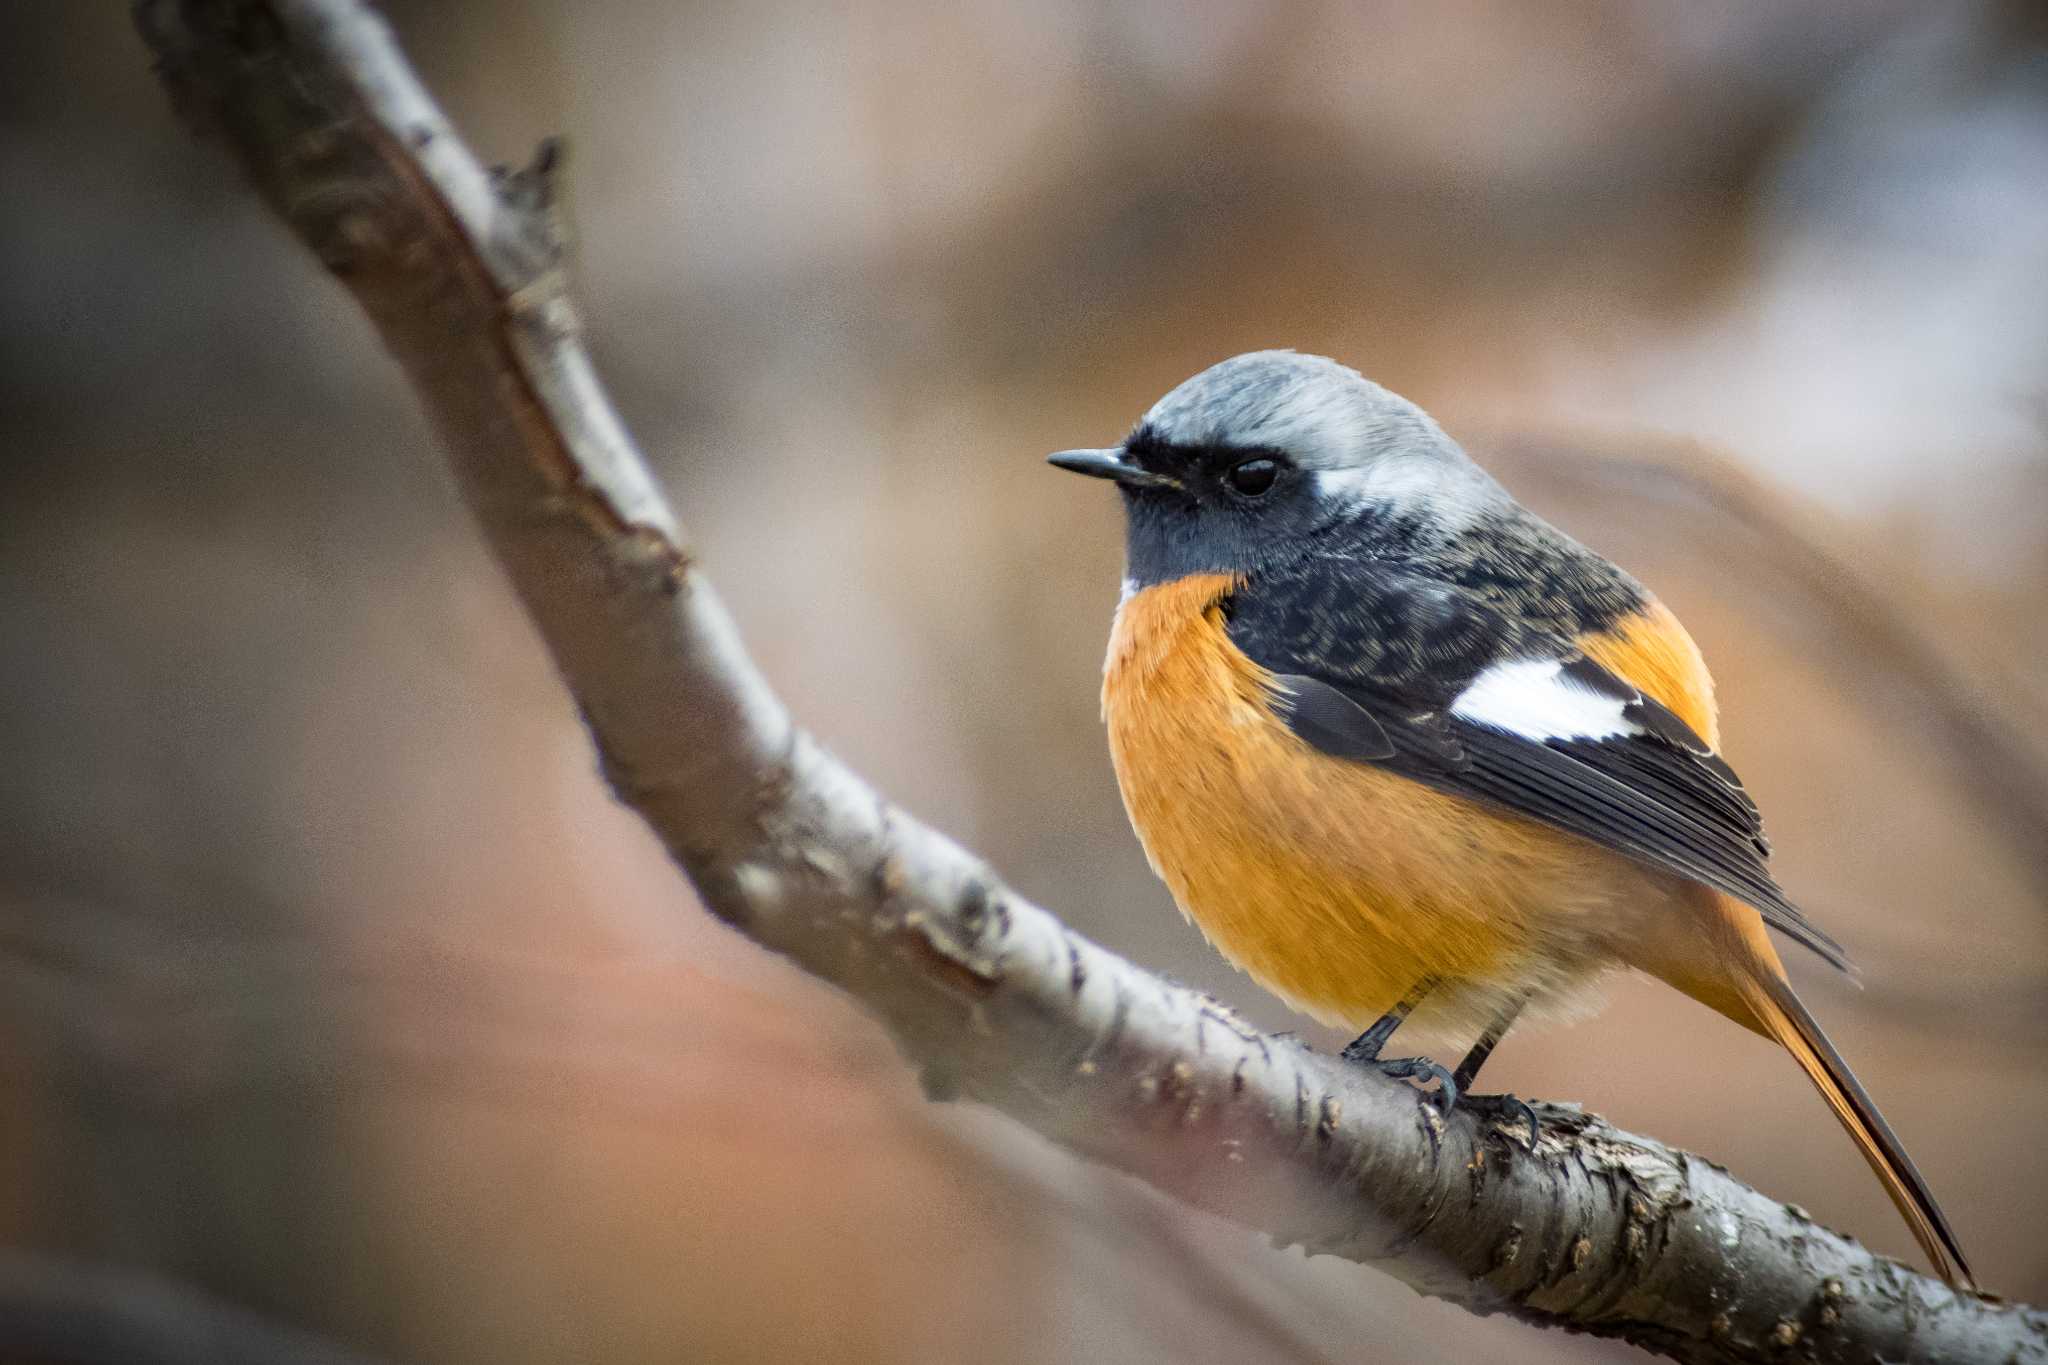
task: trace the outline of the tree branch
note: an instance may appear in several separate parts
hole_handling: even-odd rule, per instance
[[[551,206],[553,149],[511,177],[488,176],[458,140],[375,16],[353,0],[142,0],[137,17],[175,100],[196,125],[222,135],[266,200],[363,305],[433,418],[465,497],[581,707],[613,788],[651,824],[716,915],[861,1000],[885,1021],[935,1097],[967,1097],[997,1107],[1051,1138],[1287,1243],[1360,1261],[1469,1308],[1632,1341],[1689,1362],[1776,1359],[1795,1342],[1808,1360],[2048,1360],[2048,1325],[2040,1314],[1956,1294],[1744,1187],[1715,1166],[1566,1107],[1548,1106],[1537,1151],[1464,1113],[1440,1122],[1412,1089],[1254,1031],[1214,1002],[1136,969],[1016,896],[980,861],[886,802],[797,727],[761,678],[594,377],[566,294]]]

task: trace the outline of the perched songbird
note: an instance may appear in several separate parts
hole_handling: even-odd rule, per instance
[[[1624,964],[1648,973],[1790,1051],[1868,1160],[1936,1268],[1953,1284],[1972,1284],[1962,1252],[1930,1191],[1871,1099],[1789,985],[1766,925],[1843,969],[1845,956],[1774,884],[1757,808],[1720,757],[1711,680],[1694,643],[1669,610],[1625,572],[1524,509],[1419,408],[1329,359],[1268,350],[1208,368],[1161,399],[1118,448],[1057,453],[1055,466],[1117,482],[1127,517],[1127,570],[1107,657],[1103,701],[1117,781],[1148,858],[1183,910],[1228,958],[1296,1008],[1329,1024],[1368,1029],[1345,1053],[1401,1076],[1435,1076],[1448,1106],[1522,1012],[1569,1011],[1601,973]],[[1478,1040],[1453,1074],[1423,1059],[1381,1061],[1378,1049],[1409,1015]]]

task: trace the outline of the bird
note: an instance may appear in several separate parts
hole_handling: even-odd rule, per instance
[[[1125,514],[1125,572],[1103,672],[1102,707],[1118,789],[1147,859],[1182,911],[1226,958],[1299,1012],[1359,1035],[1344,1057],[1433,1087],[1424,1103],[1498,1103],[1538,1123],[1524,1101],[1470,1094],[1482,1064],[1517,1020],[1584,1012],[1604,975],[1624,966],[1650,975],[1791,1053],[1875,1173],[1938,1274],[1958,1289],[1977,1284],[1947,1219],[1889,1123],[1791,986],[1768,929],[1848,972],[1844,949],[1789,900],[1772,877],[1759,809],[1722,756],[1713,683],[1698,648],[1672,611],[1627,572],[1527,510],[1419,407],[1331,358],[1267,349],[1215,363],[1159,398],[1118,446],[1053,453],[1054,467],[1114,482]],[[1423,1057],[1383,1058],[1382,1047],[1411,1018],[1419,1030],[1476,1040],[1455,1070]]]

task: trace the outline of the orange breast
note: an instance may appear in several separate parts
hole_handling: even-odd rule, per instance
[[[1624,902],[1655,902],[1654,878],[1614,855],[1540,825],[1444,794],[1370,765],[1329,758],[1297,739],[1270,708],[1270,676],[1229,642],[1218,605],[1231,584],[1224,576],[1200,576],[1146,589],[1130,597],[1118,613],[1106,667],[1103,700],[1113,760],[1128,812],[1154,867],[1185,912],[1226,956],[1292,1005],[1327,1022],[1359,1027],[1386,1011],[1426,976],[1446,982],[1421,1013],[1461,1027],[1525,991],[1554,996],[1611,960],[1614,917]]]

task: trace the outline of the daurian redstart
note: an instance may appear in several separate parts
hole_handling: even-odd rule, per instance
[[[1448,1107],[1520,1015],[1568,1011],[1598,975],[1621,964],[1647,972],[1790,1051],[1863,1153],[1935,1267],[1951,1284],[1972,1285],[1964,1255],[1927,1186],[1872,1100],[1789,985],[1766,925],[1842,969],[1847,958],[1774,884],[1758,810],[1721,757],[1712,683],[1695,644],[1669,610],[1625,572],[1524,509],[1419,408],[1329,359],[1271,350],[1239,356],[1204,371],[1161,398],[1119,447],[1054,454],[1057,467],[1115,481],[1127,516],[1127,571],[1106,661],[1103,701],[1116,778],[1148,858],[1183,910],[1227,957],[1296,1008],[1327,1023],[1366,1030],[1345,1054],[1402,1076],[1435,1077]],[[1380,1046],[1410,1016],[1478,1041],[1453,1073],[1425,1059],[1381,1059]]]

